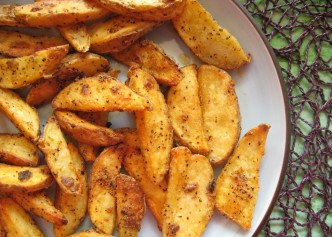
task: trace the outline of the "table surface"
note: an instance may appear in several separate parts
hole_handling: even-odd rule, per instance
[[[253,17],[269,41],[278,59],[286,85],[290,107],[291,125],[291,148],[288,167],[283,185],[271,215],[259,235],[262,236],[332,236],[332,181],[331,177],[332,163],[332,38],[332,2],[328,0],[239,0]]]

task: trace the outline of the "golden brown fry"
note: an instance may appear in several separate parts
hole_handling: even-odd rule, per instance
[[[90,112],[103,111],[114,111],[118,110],[123,111],[129,111],[144,110],[150,106],[147,99],[137,94],[121,82],[105,73],[101,73],[93,77],[85,78],[71,84],[64,89],[56,96],[52,102],[52,106],[57,109],[61,109]]]
[[[222,170],[218,177],[216,184],[216,206],[217,210],[238,224],[244,229],[250,229],[254,210],[256,204],[259,188],[259,168],[261,159],[265,152],[265,143],[270,126],[266,124],[262,124],[257,127],[252,129],[243,136],[234,152]]]
[[[0,87],[2,88],[15,89],[24,87],[33,83],[34,82],[51,73],[58,67],[61,61],[66,55],[70,46],[66,45],[47,48],[39,51],[31,55],[19,57],[20,58],[6,58],[0,59]]]
[[[38,51],[53,47],[68,44],[64,39],[59,37],[39,36],[33,36],[26,34],[16,32],[12,31],[0,30],[0,54],[7,55],[13,57],[20,57],[29,55],[33,54]]]
[[[125,16],[117,16],[112,19],[94,24],[89,27],[89,32],[91,39],[91,51],[99,53],[105,53],[118,52],[124,49],[129,46],[160,23],[159,22],[147,21],[140,20]]]
[[[82,231],[69,236],[67,237],[113,237],[112,235],[104,234],[96,232],[94,230],[92,231]]]
[[[155,79],[150,74],[139,68],[131,67],[128,73],[129,83],[129,87],[139,94],[146,97],[150,101],[152,108],[150,111],[135,111],[137,132],[141,143],[141,149],[145,159],[145,166],[147,174],[154,183],[158,184],[163,180],[168,171],[170,151],[173,145],[173,133],[170,121],[168,117],[168,109],[163,95],[160,90],[159,86]]]
[[[106,8],[113,12],[123,15],[129,16],[140,19],[163,21],[171,19],[182,11],[185,1],[186,0],[171,0],[167,1],[159,0],[127,0],[123,1],[111,0],[97,0]]]
[[[0,134],[0,159],[2,162],[19,166],[36,166],[39,160],[37,147],[28,139],[21,134]]]
[[[250,55],[244,52],[236,38],[225,29],[218,25],[218,24],[213,18],[200,4],[197,0],[187,0],[183,11],[179,15],[172,19],[173,24],[179,35],[191,50],[204,62],[208,64],[211,64],[223,69],[228,70],[236,69],[250,62],[251,59]]]
[[[87,52],[89,53],[74,53],[66,56],[62,61],[56,73],[49,79],[45,80],[41,80],[35,83],[31,88],[26,98],[27,103],[33,106],[39,106],[46,103],[50,102],[58,93],[60,91],[71,83],[72,83],[75,78],[79,78],[92,76],[99,72],[106,72],[109,68],[109,63],[107,59],[99,55],[93,53]]]
[[[2,164],[0,162],[0,192],[10,192],[17,191],[28,192],[32,192],[36,191],[50,187],[53,181],[53,178],[49,169],[46,165],[35,167],[14,166],[10,165]]]
[[[90,122],[81,118],[75,114],[71,112],[67,111],[55,111],[55,115],[61,128],[66,132],[71,135],[74,139],[80,142],[94,146],[108,146],[117,144],[121,142],[123,138],[122,135],[115,132],[112,129],[90,123]]]
[[[67,25],[74,24],[91,20],[101,18],[110,14],[110,12],[93,1],[85,0],[54,0],[50,1],[41,1],[33,3],[20,6],[16,6],[14,10],[15,18],[18,22],[31,27],[51,27]]]
[[[144,158],[139,147],[140,143],[135,129],[117,129],[116,131],[124,135],[124,151],[125,155],[123,161],[123,165],[125,169],[137,182],[140,187],[144,193],[146,202],[157,222],[160,231],[162,227],[162,218],[163,220],[162,211],[166,198],[166,194],[167,186],[166,179],[157,185],[152,182],[147,175],[145,171],[144,162]]]
[[[158,45],[147,39],[145,39],[135,43],[126,49],[120,52],[111,54],[115,59],[129,66],[136,64],[140,66],[154,77],[159,83],[170,86],[177,85],[181,80],[183,76],[177,65],[174,60],[167,55]]]
[[[11,4],[9,5],[0,5],[0,25],[11,26],[26,26],[23,24],[18,22],[15,17],[14,10],[17,5]]]
[[[119,174],[116,178],[116,194],[117,216],[117,228],[119,237],[136,237],[141,227],[141,222],[144,216],[145,212],[145,207],[144,194],[138,185],[135,179],[127,175]]]
[[[36,237],[43,237],[44,235],[38,227],[32,218],[26,213],[24,209],[10,198],[0,198],[0,221],[4,228],[6,233],[6,236],[11,237],[33,236]]]
[[[208,145],[210,149],[208,157],[210,161],[213,165],[220,164],[226,161],[234,149],[238,141],[241,129],[240,120],[241,120],[240,113],[234,82],[228,73],[212,65],[202,65],[198,70],[198,75],[199,91],[203,115],[203,125],[206,137],[208,141]]]
[[[63,214],[59,210],[54,207],[52,200],[48,197],[44,191],[38,191],[36,192],[25,193],[23,192],[14,192],[10,193],[10,197],[14,200],[27,211],[32,213],[42,218],[51,223],[61,225],[65,225],[67,224],[67,220]]]
[[[21,98],[19,95],[12,91],[7,89],[0,89],[0,110],[4,112],[6,115],[25,136],[30,139],[34,141],[38,138],[40,132],[39,128],[40,122],[37,111],[32,107],[31,107],[25,102]]]
[[[163,213],[164,218],[163,223],[162,233],[164,237],[173,236],[190,236],[197,237],[201,236],[209,222],[213,214],[214,206],[214,202],[213,179],[214,175],[213,170],[207,158],[201,155],[192,155],[187,147],[178,147],[171,150],[171,159],[167,195]]]
[[[90,47],[90,36],[84,23],[79,23],[77,24],[71,25],[58,27],[58,29],[61,34],[73,47],[76,51],[81,52],[83,53],[88,51]]]
[[[74,167],[72,158],[67,146],[67,143],[63,135],[57,120],[53,114],[48,120],[44,128],[43,135],[39,140],[39,146],[40,150],[44,153],[45,159],[56,181],[60,187],[65,192],[75,194],[82,194],[82,189],[84,184],[80,181],[79,175]]]
[[[98,157],[94,162],[90,174],[90,187],[89,196],[88,211],[92,222],[97,229],[104,233],[108,234],[112,234],[115,227],[116,215],[116,203],[115,180],[116,176],[119,174],[121,167],[121,163],[123,156],[123,151],[121,147],[109,147],[104,150]]]
[[[81,223],[86,215],[88,199],[88,187],[87,174],[85,170],[83,158],[80,155],[76,147],[72,143],[68,143],[68,147],[73,161],[73,165],[76,171],[79,175],[80,182],[83,184],[82,189],[82,193],[78,195],[79,194],[68,194],[58,187],[57,186],[55,200],[55,205],[65,216],[68,221],[67,225],[54,225],[54,232],[56,237],[62,237],[67,236],[73,233]]]
[[[170,88],[167,95],[167,103],[174,132],[174,140],[180,145],[187,146],[193,153],[206,154],[208,153],[209,149],[204,133],[203,124],[202,111],[199,96],[199,91],[197,77],[196,65],[191,65],[183,68],[181,70],[184,76],[183,80],[180,81],[179,84]]]

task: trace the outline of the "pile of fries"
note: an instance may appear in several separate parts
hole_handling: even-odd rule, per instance
[[[0,5],[0,26],[10,26],[0,31],[0,110],[18,128],[19,134],[0,133],[0,236],[45,236],[29,214],[40,217],[53,224],[55,236],[110,236],[117,231],[119,237],[137,236],[147,206],[151,211],[163,236],[201,236],[209,222],[215,209],[238,224],[244,229],[250,229],[259,187],[259,167],[270,125],[261,124],[246,133],[240,141],[241,117],[234,82],[226,70],[235,70],[250,62],[250,55],[244,52],[235,37],[219,25],[197,0],[142,1],[134,0],[41,0],[27,5]],[[166,21],[171,21],[180,38],[203,62],[201,66],[187,65],[181,68],[167,53],[154,42],[143,36]],[[109,114],[115,111],[126,111],[135,114],[136,129],[125,128],[112,129],[108,120]],[[17,27],[56,28],[62,37],[34,36],[16,32]],[[112,70],[108,56],[129,67],[125,84],[117,78],[119,71]],[[36,108],[50,103],[54,110],[42,128]],[[94,226],[89,230],[75,233],[87,214]],[[215,183],[213,166],[224,165]],[[54,202],[47,191],[56,188]],[[21,97],[20,89],[28,90],[27,96]],[[88,164],[92,166],[90,172],[86,172]],[[159,89],[162,84],[166,91]]]

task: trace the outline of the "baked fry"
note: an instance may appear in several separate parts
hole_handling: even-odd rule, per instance
[[[157,184],[163,180],[168,171],[170,151],[173,145],[173,133],[170,121],[168,115],[168,109],[163,95],[160,90],[159,85],[153,77],[142,69],[135,67],[131,67],[128,73],[129,83],[129,87],[140,95],[145,97],[150,101],[152,108],[150,111],[135,111],[137,133],[141,142],[140,146],[145,159],[145,168],[148,175],[153,182]]]
[[[204,133],[202,111],[199,96],[199,88],[197,78],[197,71],[195,65],[190,65],[181,69],[184,76],[182,80],[175,86],[171,86],[167,94],[167,103],[174,133],[174,140],[180,145],[187,146],[193,153],[206,154],[208,153],[209,149]]]
[[[34,141],[38,138],[40,131],[40,120],[38,116],[37,112],[34,108],[29,106],[19,95],[12,91],[7,89],[0,89],[0,108],[19,130],[23,133],[25,137]]]
[[[214,175],[213,170],[207,158],[201,155],[192,155],[189,149],[185,147],[172,148],[167,194],[163,214],[164,215],[162,233],[163,237],[172,236],[172,237],[179,236],[201,236],[209,222],[213,214],[214,206],[214,200],[213,179]]]
[[[47,188],[51,186],[53,181],[53,178],[49,169],[46,165],[43,165],[36,167],[15,166],[3,164],[0,163],[0,192],[10,192],[17,191],[28,192],[32,192],[40,190]]]
[[[208,64],[211,64],[223,69],[228,70],[236,69],[250,62],[251,58],[249,54],[245,53],[241,46],[235,37],[229,33],[227,29],[222,28],[204,8],[200,4],[197,0],[187,0],[183,11],[177,16],[172,19],[173,25],[180,36],[189,48],[204,62]]]
[[[0,134],[0,160],[5,163],[20,166],[36,166],[39,160],[37,147],[28,139],[21,134]]]
[[[69,236],[67,237],[113,237],[112,235],[104,234],[93,231],[83,231],[79,232]]]
[[[11,26],[25,26],[24,24],[20,23],[16,20],[14,10],[17,5],[13,4],[9,4],[11,5],[0,5],[0,25]]]
[[[250,229],[259,189],[259,168],[261,159],[265,152],[265,143],[270,126],[266,124],[262,124],[252,129],[243,136],[234,152],[220,173],[216,183],[216,207],[218,211],[232,220],[244,229]]]
[[[135,43],[124,50],[120,52],[111,54],[113,58],[129,66],[136,64],[140,66],[150,74],[156,79],[158,83],[170,86],[174,86],[180,82],[183,76],[177,65],[174,60],[167,55],[158,45],[147,39],[145,39]]]
[[[58,29],[61,34],[70,44],[76,51],[81,52],[83,53],[88,51],[90,47],[90,36],[84,23],[79,23],[77,24],[62,26],[58,27]]]
[[[241,129],[240,120],[241,120],[240,113],[234,82],[228,73],[212,65],[201,65],[198,70],[198,74],[199,92],[203,115],[203,125],[208,144],[210,150],[208,156],[210,162],[214,165],[220,164],[226,161],[227,159],[233,151],[238,141]]]

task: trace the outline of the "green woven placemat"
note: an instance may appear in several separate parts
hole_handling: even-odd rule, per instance
[[[295,0],[291,1],[283,0],[240,0],[254,18],[271,44],[278,59],[287,88],[291,112],[291,148],[288,167],[284,183],[272,213],[259,236],[332,236],[332,147],[332,29],[332,2],[328,0]]]

